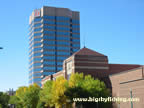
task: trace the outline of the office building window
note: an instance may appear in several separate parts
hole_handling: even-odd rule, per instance
[[[34,22],[38,22],[42,20],[42,18],[36,18],[35,17]]]
[[[60,71],[64,68],[61,67],[57,67],[57,71]]]
[[[70,47],[63,47],[57,46],[57,50],[70,50]]]
[[[79,20],[72,20],[72,23],[75,24],[79,24]]]
[[[44,45],[55,45],[55,41],[43,41]]]
[[[64,60],[68,57],[63,57],[59,56],[58,55],[57,60]]]
[[[33,73],[33,77],[37,77],[41,76],[41,73]]]
[[[50,24],[54,25],[56,23],[53,21],[48,21],[44,20],[43,23],[46,24]]]
[[[62,27],[58,26],[57,25],[56,30],[66,31],[70,31],[70,28],[68,27]]]
[[[38,23],[34,24],[34,27],[39,27],[43,24],[41,23]]]
[[[61,41],[57,41],[57,45],[62,45],[69,46],[70,44],[70,42]]]
[[[35,47],[32,51],[36,52],[37,51],[41,51],[43,49],[40,47],[36,48]]]
[[[70,52],[62,52],[58,51],[57,54],[58,55],[65,55],[69,56],[70,54]]]
[[[70,34],[70,32],[56,32],[57,35],[62,35],[69,36]]]
[[[39,71],[41,71],[41,68],[34,68],[33,70],[34,72]]]
[[[78,39],[72,39],[72,42],[80,42],[80,40]]]
[[[56,20],[61,21],[70,21],[70,18],[68,17],[58,16],[57,15]]]
[[[55,36],[50,36],[44,35],[43,38],[46,39],[51,40],[55,40]]]
[[[43,54],[54,55],[55,55],[55,51],[44,51]]]
[[[35,28],[34,31],[35,32],[41,31],[43,29],[41,28]]]
[[[79,34],[72,34],[72,37],[77,38],[81,37],[80,36]]]
[[[44,56],[43,58],[47,60],[55,60],[55,56]]]
[[[41,56],[41,53],[35,53],[32,55],[37,56]]]
[[[80,28],[80,26],[78,25],[72,25],[72,28]]]
[[[62,62],[57,62],[57,65],[62,65],[64,63]]]
[[[43,34],[41,33],[34,33],[34,36],[41,36]]]
[[[80,47],[80,45],[78,44],[72,44],[73,47]]]
[[[43,16],[44,19],[54,20],[55,18],[55,16]]]
[[[70,41],[70,37],[66,36],[65,37],[61,36],[59,36],[58,35],[57,40],[63,40]]]
[[[46,50],[55,50],[55,46],[43,46],[43,49]]]
[[[54,74],[56,72],[43,72],[42,75],[46,75],[46,76]]]
[[[34,77],[33,82],[40,82],[41,80],[41,78],[35,78]]]
[[[58,25],[70,26],[70,23],[68,22],[56,22],[57,26]]]
[[[46,29],[55,30],[55,26],[52,26],[44,25],[44,29]]]
[[[47,70],[54,70],[55,72],[55,67],[49,66],[51,67],[46,66],[42,69]]]
[[[44,61],[43,64],[46,65],[55,65],[55,61]]]

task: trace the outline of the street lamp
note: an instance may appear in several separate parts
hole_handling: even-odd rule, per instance
[[[133,98],[132,89],[130,89],[130,93],[131,99],[131,108],[133,108],[133,104],[132,99]]]

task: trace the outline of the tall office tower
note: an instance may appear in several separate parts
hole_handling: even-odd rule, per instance
[[[79,50],[80,48],[80,27],[79,12],[75,11],[71,11],[70,9],[65,8],[61,8],[49,7],[45,6],[40,9],[37,9],[32,12],[32,14],[29,19],[29,31],[30,29],[29,38],[29,84],[38,83],[41,87],[41,79],[48,75],[50,75],[62,70],[62,65],[63,61],[75,52]]]

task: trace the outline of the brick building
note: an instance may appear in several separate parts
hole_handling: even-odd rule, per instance
[[[143,70],[144,66],[140,66],[140,67],[129,70],[123,71],[122,72],[113,74],[109,76],[110,80],[111,80],[112,88],[113,97],[132,98],[130,97],[132,96],[134,98],[139,98],[140,101],[138,102],[121,102],[118,104],[113,103],[115,104],[113,104],[114,108],[143,108],[144,106],[144,75]],[[134,107],[131,107],[132,106]]]
[[[142,89],[144,92],[144,83],[143,66],[141,65],[120,64],[109,64],[108,61],[108,57],[105,55],[99,53],[90,49],[84,47],[65,60],[64,59],[63,66],[63,70],[55,74],[47,76],[48,77],[43,78],[42,82],[42,86],[47,80],[54,80],[58,77],[60,76],[64,76],[68,80],[72,72],[73,73],[77,73],[75,72],[82,73],[85,75],[90,75],[95,78],[97,78],[105,82],[106,86],[111,90],[112,96],[118,97],[117,96],[121,97],[125,95],[123,94],[126,93],[127,94],[126,97],[130,97],[130,94],[128,90],[132,88],[133,92],[133,94],[138,93],[140,94],[136,95],[134,95],[141,99],[140,103],[133,103],[135,107],[136,108],[142,108],[142,104],[144,107],[144,93],[142,93]],[[129,108],[131,107],[126,107],[131,105],[131,103],[125,103],[115,104],[114,102],[113,106],[115,106],[112,108]],[[139,107],[136,106],[138,105]]]

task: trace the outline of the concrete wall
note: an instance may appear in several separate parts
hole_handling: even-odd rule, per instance
[[[140,100],[140,102],[133,102],[133,107],[136,108],[143,108],[144,106],[144,83],[143,72],[143,68],[141,65],[141,67],[127,71],[116,74],[110,75],[110,78],[112,86],[112,95],[113,97],[117,97],[130,98],[131,94],[130,96],[130,90],[132,90],[132,94],[134,98],[139,98]],[[120,102],[120,106],[119,108],[131,108],[131,102]],[[118,106],[119,105],[114,103],[114,108],[118,108]]]

